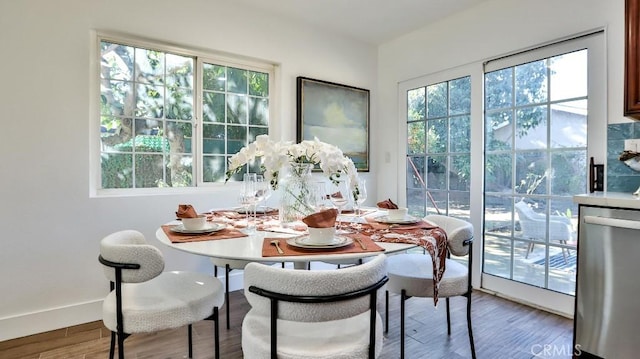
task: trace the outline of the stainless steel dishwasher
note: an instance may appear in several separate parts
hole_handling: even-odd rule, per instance
[[[636,210],[580,205],[579,210],[578,264],[574,329],[574,358],[640,358],[640,211]]]

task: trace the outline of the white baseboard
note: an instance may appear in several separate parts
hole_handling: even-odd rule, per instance
[[[36,312],[29,313],[8,317],[0,318],[0,341],[8,340],[54,330],[67,327],[86,323],[102,319],[102,299],[94,301],[88,302]]]

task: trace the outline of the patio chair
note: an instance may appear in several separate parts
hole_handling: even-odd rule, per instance
[[[526,259],[534,248],[536,240],[540,241],[544,241],[546,234],[546,226],[547,220],[545,215],[534,211],[525,201],[518,201],[514,207],[517,213],[522,233],[522,237],[532,240],[528,245],[525,257]],[[551,215],[549,218],[549,241],[557,241],[565,246],[571,243],[574,243],[575,233],[570,219],[566,217],[558,215]],[[562,253],[566,264],[568,261],[568,249],[563,247]]]
[[[99,261],[104,267],[104,274],[110,282],[110,291],[103,303],[103,323],[111,332],[111,339],[109,357],[113,359],[116,339],[118,344],[118,358],[124,359],[124,339],[135,333],[146,333],[188,326],[188,356],[192,359],[192,324],[204,320],[214,320],[214,342],[215,359],[219,358],[219,338],[218,309],[224,302],[221,282],[208,274],[178,271],[164,272],[164,260],[161,252],[155,247],[148,244],[140,232],[132,230],[125,230],[110,234],[101,240]]]
[[[445,272],[439,283],[438,297],[446,299],[447,325],[448,334],[451,335],[450,306],[450,297],[463,296],[467,299],[466,315],[471,357],[476,358],[471,319],[471,295],[472,259],[473,225],[463,220],[442,215],[428,215],[424,219],[439,226],[447,233],[448,253],[452,253],[457,256],[468,256],[468,266],[447,257],[445,265]],[[405,301],[412,297],[421,297],[432,298],[434,293],[433,289],[433,265],[429,256],[417,253],[404,253],[396,255],[389,256],[387,263],[389,280],[386,295],[386,304],[385,327],[387,332],[389,327],[389,292],[400,294],[401,301],[400,314],[401,318],[400,331],[400,359],[404,358],[405,350]]]
[[[319,358],[327,359],[376,358],[381,354],[383,336],[381,318],[376,309],[378,289],[387,282],[385,256],[381,254],[365,264],[334,270],[305,270],[283,269],[250,262],[245,268],[245,294],[251,307],[244,319],[242,327],[242,347],[245,358],[278,358],[282,359]]]

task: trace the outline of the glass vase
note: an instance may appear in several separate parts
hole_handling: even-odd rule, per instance
[[[318,194],[311,173],[314,165],[309,163],[294,163],[287,166],[280,171],[280,177],[278,186],[280,191],[280,198],[279,219],[283,225],[298,221],[310,214],[315,212],[315,208]]]

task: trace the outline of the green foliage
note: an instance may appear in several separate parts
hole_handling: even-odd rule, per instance
[[[101,161],[102,171],[102,188],[134,188],[134,175],[132,171],[134,163],[132,159],[135,158],[136,180],[136,188],[158,187],[164,185],[171,186],[170,175],[166,183],[163,179],[164,177],[164,171],[170,171],[170,168],[162,168],[162,155],[142,155],[144,154],[133,155],[134,143],[136,153],[169,153],[169,145],[166,139],[160,136],[139,135],[133,139],[113,147],[121,153],[107,154],[103,153]],[[160,158],[160,167],[157,159]]]
[[[510,68],[501,69],[485,74],[485,149],[487,153],[485,164],[485,182],[492,191],[503,191],[511,188],[500,188],[500,184],[509,186],[511,182],[511,170],[515,166],[516,174],[523,174],[515,185],[516,193],[534,193],[548,176],[545,169],[530,167],[535,160],[529,157],[519,157],[514,165],[511,155],[507,154],[513,147],[513,143],[496,138],[497,129],[505,127],[510,128],[515,125],[515,137],[520,138],[526,137],[530,131],[546,121],[546,108],[542,106],[529,106],[547,100],[547,79],[550,74],[547,64],[547,60],[540,60]],[[528,106],[514,110],[515,106]],[[507,151],[501,156],[501,151]]]
[[[193,153],[195,148],[203,149],[203,179],[208,182],[219,181],[226,170],[226,155],[235,153],[257,135],[268,133],[269,117],[269,74],[240,68],[204,63],[202,74],[202,89],[203,135],[199,144],[193,143],[193,122],[196,117],[194,105],[198,89],[194,88],[195,78],[194,69],[196,57],[102,41],[101,46],[101,131],[107,134],[103,138],[102,168],[103,188],[122,188],[162,186],[193,186],[193,160],[198,154]],[[161,146],[146,147],[146,135],[156,135],[164,141]],[[131,154],[132,139],[135,135],[135,151]]]
[[[422,188],[424,183],[431,189],[454,190],[468,190],[470,183],[470,159],[469,155],[470,147],[470,77],[465,77],[443,82],[407,91],[407,118],[408,124],[407,131],[408,143],[407,152],[411,155],[422,155],[426,158],[427,174],[423,167],[425,162],[417,157],[412,157],[410,164],[416,167],[416,171],[411,170],[411,188]]]

